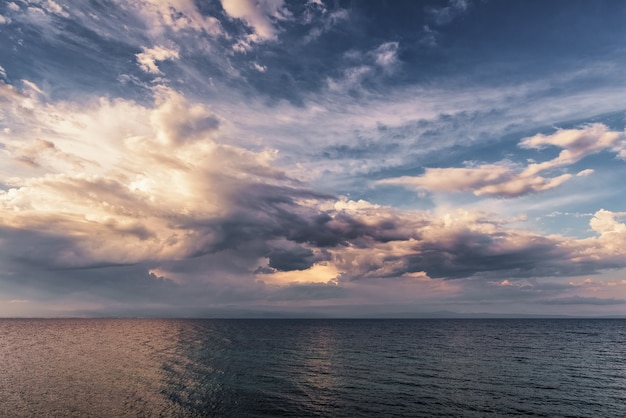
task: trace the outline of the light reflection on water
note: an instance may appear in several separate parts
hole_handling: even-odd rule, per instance
[[[120,320],[46,319],[30,319],[26,320],[0,320],[0,376],[0,391],[2,398],[0,405],[0,416],[156,416],[163,411],[174,414],[181,409],[164,396],[162,361],[172,355],[176,346],[176,339],[167,338],[172,325],[166,321]]]
[[[502,416],[515,414],[553,416],[625,416],[626,382],[626,320],[195,320],[64,319],[60,320],[0,320],[0,417],[74,417],[297,416],[355,417],[360,416]]]

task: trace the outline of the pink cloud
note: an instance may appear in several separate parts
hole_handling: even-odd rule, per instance
[[[400,185],[422,190],[437,192],[470,192],[478,196],[513,197],[553,189],[570,180],[574,176],[567,173],[552,177],[539,174],[553,169],[570,165],[589,155],[605,150],[610,150],[621,155],[620,148],[625,137],[623,132],[610,131],[605,125],[597,123],[579,129],[559,130],[553,135],[539,134],[522,140],[518,145],[523,148],[539,149],[548,146],[564,148],[556,158],[540,163],[530,163],[525,167],[505,161],[492,164],[484,164],[461,168],[427,168],[422,176],[406,176],[381,180],[376,183]],[[591,174],[594,170],[587,169],[579,172],[577,176],[585,176]]]

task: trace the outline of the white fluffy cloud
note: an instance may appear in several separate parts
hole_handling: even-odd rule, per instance
[[[222,5],[225,11],[230,17],[243,20],[253,31],[252,37],[248,39],[256,43],[276,39],[278,31],[274,25],[274,21],[287,19],[290,15],[284,6],[284,0],[222,0]]]
[[[595,213],[593,218],[591,219],[590,224],[593,230],[601,234],[617,234],[626,236],[626,226],[622,223],[617,222],[616,217],[626,217],[626,212],[613,212],[602,209]]]
[[[187,30],[205,33],[210,36],[218,36],[223,34],[221,25],[217,19],[211,16],[206,16],[201,13],[193,0],[133,0],[131,3],[123,0],[116,0],[123,7],[128,7],[134,9],[141,17],[150,30],[160,32],[166,29],[170,29],[176,32]]]
[[[131,102],[103,100],[83,110],[69,103],[48,105],[31,100],[31,110],[25,111],[18,104],[13,115],[15,119],[28,118],[47,131],[46,139],[23,137],[3,136],[5,166],[18,163],[26,166],[19,177],[1,179],[10,187],[0,192],[0,204],[6,215],[1,222],[4,227],[36,230],[75,241],[59,248],[55,263],[68,266],[88,265],[95,262],[129,263],[147,259],[180,258],[209,247],[219,238],[207,228],[202,232],[193,228],[230,212],[238,187],[244,188],[259,182],[264,184],[281,183],[281,174],[269,166],[273,156],[271,150],[255,153],[238,148],[215,143],[212,139],[219,128],[219,119],[204,105],[190,103],[178,93],[162,87],[155,91],[155,108],[147,108]],[[27,101],[25,97],[5,86],[6,93],[13,95],[13,101]]]
[[[406,176],[382,180],[376,184],[392,184],[399,185],[437,192],[471,192],[478,196],[514,197],[529,193],[549,190],[562,184],[571,178],[571,174],[565,174],[550,178],[536,175],[528,175],[523,171],[516,171],[514,167],[509,164],[485,164],[474,167],[458,168],[426,168],[425,173],[418,177]]]
[[[569,166],[589,155],[605,150],[621,154],[625,136],[624,132],[611,131],[603,124],[597,123],[577,129],[559,130],[551,135],[539,134],[522,140],[518,145],[523,148],[541,149],[546,146],[555,146],[563,149],[556,158],[540,163],[530,163],[526,167],[506,161],[493,164],[472,165],[461,168],[427,168],[422,176],[407,176],[382,180],[377,184],[394,184],[437,192],[471,192],[478,196],[514,197],[529,193],[545,191],[559,186],[574,176],[568,173],[550,177],[539,174],[556,168]],[[593,170],[587,169],[579,172],[576,176],[586,176],[592,174]]]
[[[619,153],[623,145],[622,141],[626,138],[624,132],[610,131],[606,125],[599,123],[595,123],[586,126],[580,129],[560,129],[555,133],[551,135],[547,135],[539,134],[522,140],[519,145],[523,148],[538,149],[542,149],[549,146],[555,146],[563,149],[556,158],[539,164],[530,164],[525,171],[530,175],[553,168],[572,164],[589,155],[605,150],[610,150]]]
[[[153,74],[162,74],[157,65],[157,61],[171,60],[179,58],[179,51],[173,48],[169,48],[162,46],[156,46],[151,48],[142,47],[143,52],[136,54],[137,61],[143,71]]]

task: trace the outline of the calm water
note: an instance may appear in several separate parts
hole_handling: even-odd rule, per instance
[[[234,416],[352,417],[435,416],[537,416],[608,417],[626,416],[626,321],[620,320],[145,320],[69,319],[65,320],[0,320],[0,417],[11,417]]]

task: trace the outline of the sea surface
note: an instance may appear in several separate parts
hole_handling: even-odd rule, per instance
[[[0,324],[0,417],[395,417],[476,416],[615,417],[626,416],[626,320],[530,319],[309,320],[172,320],[141,319],[1,319]]]

